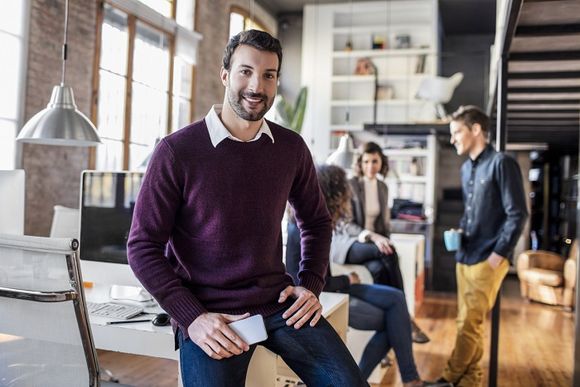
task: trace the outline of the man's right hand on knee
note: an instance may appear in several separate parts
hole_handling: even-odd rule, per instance
[[[204,313],[196,318],[187,329],[190,339],[206,353],[211,358],[218,360],[241,354],[250,348],[227,324],[249,317],[249,313],[242,315],[234,315],[215,313]]]

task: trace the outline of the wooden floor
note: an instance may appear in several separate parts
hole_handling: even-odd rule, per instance
[[[525,303],[519,296],[517,279],[509,277],[505,282],[502,302],[498,385],[511,387],[556,386],[571,386],[573,361],[573,341],[574,329],[573,314],[565,312],[558,308],[532,303]],[[415,344],[414,349],[415,358],[419,372],[424,379],[434,379],[439,376],[452,349],[455,335],[455,322],[456,304],[454,295],[429,294],[426,298],[416,320],[423,330],[427,332],[431,339],[430,343],[421,345]],[[177,365],[175,361],[157,359],[109,352],[99,351],[99,359],[101,366],[110,370],[124,383],[142,387],[174,387],[177,382]],[[387,374],[382,384],[372,387],[398,386],[402,384],[395,365]],[[484,385],[487,385],[488,355],[487,350],[482,365],[484,369]],[[489,323],[486,339],[489,343]]]

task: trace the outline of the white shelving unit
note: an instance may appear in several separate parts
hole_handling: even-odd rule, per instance
[[[338,131],[362,130],[365,123],[372,123],[374,118],[375,74],[354,75],[358,60],[368,58],[376,68],[379,88],[377,107],[377,123],[409,123],[431,121],[435,119],[435,110],[431,103],[415,99],[416,90],[423,78],[438,75],[439,31],[437,0],[393,0],[335,4],[307,5],[304,9],[303,29],[302,82],[310,90],[303,128],[303,135],[318,161],[323,161],[331,151],[331,136]],[[409,48],[400,48],[398,43],[403,35],[409,38]]]
[[[406,199],[422,203],[426,219],[418,222],[399,219],[392,219],[391,224],[392,233],[415,234],[423,235],[425,241],[423,262],[426,270],[417,271],[416,289],[423,289],[428,273],[432,270],[434,227],[437,210],[437,200],[435,186],[437,174],[439,144],[436,135],[420,136],[406,136],[388,135],[385,140],[383,151],[389,159],[390,172],[385,180],[389,190],[389,204],[390,208],[394,199]],[[413,148],[397,148],[408,144],[421,142],[421,145]],[[422,291],[420,294],[418,300],[422,300]]]
[[[417,148],[396,149],[384,148],[383,151],[389,160],[390,171],[384,181],[387,185],[389,190],[389,207],[392,207],[392,202],[395,198],[412,200],[413,201],[423,203],[425,213],[429,222],[433,222],[436,211],[436,202],[435,183],[438,152],[438,143],[435,135],[428,135],[426,138],[425,147]]]

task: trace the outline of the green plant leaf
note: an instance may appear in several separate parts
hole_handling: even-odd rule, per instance
[[[301,133],[304,117],[306,107],[307,95],[308,97],[307,87],[302,87],[297,98],[296,104],[293,113],[291,117],[290,128],[298,133]]]
[[[290,120],[289,111],[291,111],[291,108],[288,103],[281,94],[277,96],[278,101],[276,102],[275,107],[278,118],[279,119],[281,120],[280,124],[288,128],[290,124]]]

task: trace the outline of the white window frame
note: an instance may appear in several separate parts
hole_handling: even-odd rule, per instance
[[[22,167],[22,144],[17,142],[16,141],[16,137],[22,128],[24,124],[26,93],[26,85],[28,66],[29,28],[30,20],[30,13],[31,7],[30,0],[20,0],[23,8],[21,29],[19,35],[10,34],[20,39],[21,46],[19,62],[20,71],[18,83],[17,97],[17,112],[15,122],[16,129],[14,135],[14,159],[11,165],[0,166],[0,169],[17,169]]]

